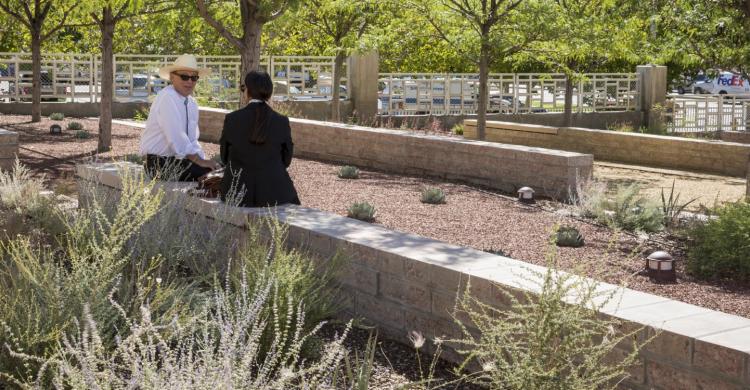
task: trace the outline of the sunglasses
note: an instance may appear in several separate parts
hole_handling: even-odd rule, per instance
[[[191,81],[196,82],[199,80],[200,76],[197,75],[193,76],[182,74],[176,73],[172,73],[180,77],[181,80],[184,81],[193,80]]]

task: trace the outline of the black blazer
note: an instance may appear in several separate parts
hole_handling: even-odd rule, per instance
[[[226,167],[221,187],[224,201],[234,181],[237,189],[245,192],[239,205],[249,207],[262,207],[288,203],[300,204],[296,189],[286,169],[291,163],[293,152],[293,146],[288,118],[271,110],[264,126],[268,136],[264,144],[253,144],[248,140],[251,124],[255,123],[255,113],[257,105],[262,103],[250,103],[246,107],[230,113],[226,115],[220,141],[221,160]]]

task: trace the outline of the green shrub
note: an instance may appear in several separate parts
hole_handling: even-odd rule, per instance
[[[571,193],[570,202],[573,206],[573,209],[580,215],[587,218],[597,218],[597,216],[605,214],[606,198],[606,184],[593,180],[584,180],[578,178],[575,192]]]
[[[346,179],[357,179],[359,175],[359,169],[353,166],[342,166],[339,170],[337,174],[339,178]]]
[[[663,223],[665,227],[673,227],[677,222],[680,214],[686,207],[695,202],[698,198],[692,199],[684,203],[679,202],[680,193],[675,194],[674,187],[675,189],[675,180],[674,180],[668,196],[665,196],[664,190],[662,187],[661,194],[662,210],[664,218]]]
[[[136,121],[140,121],[138,122],[146,121],[148,117],[149,111],[148,113],[148,109],[144,108],[139,108],[134,112],[132,120]]]
[[[273,101],[272,104],[273,109],[277,112],[285,116],[292,118],[303,118],[305,117],[302,112],[298,105],[294,105],[294,101],[283,102],[279,101]]]
[[[633,124],[629,122],[617,122],[613,123],[608,123],[606,126],[607,130],[613,131],[624,132],[632,132],[635,130]]]
[[[497,248],[497,249],[490,247],[489,249],[485,249],[484,252],[490,253],[496,255],[506,257],[511,257],[509,252],[507,252],[501,248]]]
[[[343,343],[350,329],[350,325],[332,341],[322,346],[319,360],[310,363],[298,355],[304,343],[320,330],[320,324],[309,332],[294,331],[295,322],[305,322],[302,306],[295,302],[282,302],[295,314],[284,318],[274,315],[280,308],[275,300],[276,284],[272,278],[253,288],[244,282],[236,291],[233,287],[217,288],[201,310],[185,319],[177,318],[166,327],[153,323],[149,305],[141,305],[138,316],[128,316],[121,305],[113,303],[123,322],[133,324],[122,333],[121,340],[113,347],[102,342],[101,330],[103,326],[95,321],[86,309],[81,319],[82,324],[60,348],[60,353],[47,360],[46,366],[50,369],[53,383],[62,388],[78,389],[101,388],[136,388],[141,389],[164,388],[186,389],[213,388],[270,390],[275,389],[308,389],[329,388],[327,384],[334,382],[346,352]],[[271,330],[273,348],[264,356],[260,339],[265,330]]]
[[[613,227],[629,231],[655,232],[662,230],[664,217],[661,209],[656,203],[639,195],[640,187],[636,184],[632,184],[627,186],[618,186],[614,199],[606,201],[606,209],[613,212],[597,216],[600,221]]]
[[[354,390],[367,390],[372,388],[372,379],[376,369],[375,362],[375,354],[380,344],[377,339],[377,335],[371,331],[366,343],[364,350],[361,355],[358,350],[354,349],[354,356],[350,357],[348,354],[344,356],[344,368],[343,366],[344,375],[339,382],[339,386],[334,386],[334,388],[342,388]]]
[[[83,129],[83,125],[79,122],[75,121],[73,121],[67,124],[67,130],[81,130]]]
[[[44,358],[48,357],[61,340],[62,335],[74,331],[74,319],[81,316],[84,305],[89,305],[92,316],[106,325],[105,343],[114,343],[115,326],[122,329],[126,324],[113,322],[117,317],[108,302],[110,294],[114,289],[118,297],[137,306],[148,300],[154,313],[165,313],[167,323],[189,301],[190,289],[173,287],[168,275],[163,276],[164,282],[157,286],[153,281],[161,258],[136,259],[130,257],[132,239],[139,229],[157,210],[163,194],[152,190],[152,185],[126,175],[123,179],[123,196],[109,216],[102,207],[95,206],[61,217],[65,230],[56,237],[37,242],[33,237],[18,236],[0,244],[0,254],[4,261],[0,261],[0,345],[8,344],[11,349]],[[21,361],[3,347],[0,351],[0,371],[10,375],[10,381],[25,381],[34,376],[38,365]],[[136,293],[136,286],[142,286],[140,292]]]
[[[131,153],[126,155],[125,154],[124,160],[135,164],[142,165],[144,164],[144,156],[141,155],[136,153]]]
[[[613,228],[634,231],[654,232],[659,231],[663,228],[664,215],[660,207],[655,201],[639,196],[640,187],[636,184],[617,187],[614,197],[610,200],[606,197],[604,184],[593,181],[589,181],[578,186],[576,193],[571,200],[575,208],[582,216],[592,218]]]
[[[91,134],[86,130],[79,130],[75,132],[74,136],[78,139],[87,139],[91,138]]]
[[[0,171],[0,224],[4,234],[0,234],[0,240],[11,239],[17,235],[28,236],[36,239],[40,237],[41,229],[45,229],[55,234],[61,231],[63,222],[56,206],[54,196],[41,194],[44,189],[43,178],[34,178],[28,169],[16,160],[14,166],[11,171]]]
[[[621,331],[625,324],[613,317],[603,317],[597,314],[607,303],[616,302],[618,292],[597,293],[597,282],[572,274],[559,272],[548,257],[548,270],[543,273],[527,270],[524,275],[538,293],[520,293],[516,290],[500,288],[500,292],[510,304],[501,309],[481,301],[471,295],[471,279],[457,302],[457,312],[453,315],[463,332],[462,339],[449,341],[458,343],[457,350],[466,357],[462,367],[469,365],[480,366],[482,370],[466,377],[469,381],[494,389],[616,389],[620,379],[628,377],[628,369],[638,363],[638,353],[644,344],[639,342],[637,336],[643,329]],[[468,323],[479,331],[469,328]]]
[[[569,226],[560,226],[555,233],[555,242],[557,246],[566,247],[580,247],[584,245],[584,238],[579,231],[575,227]]]
[[[49,119],[52,120],[56,121],[60,121],[64,120],[65,117],[63,113],[55,112],[57,113],[52,113],[49,115]]]
[[[22,165],[17,158],[11,171],[0,170],[0,203],[3,209],[14,209],[23,212],[33,207],[36,202],[40,201],[40,192],[44,189],[43,178],[37,178],[33,177],[31,171]]]
[[[286,306],[289,301],[302,304],[302,311],[309,324],[316,324],[335,315],[338,309],[335,303],[336,288],[334,282],[345,266],[345,257],[338,253],[327,260],[325,264],[319,265],[309,254],[293,249],[287,249],[286,241],[288,233],[288,226],[280,224],[276,218],[269,218],[257,225],[250,225],[247,241],[240,249],[237,263],[231,267],[229,274],[234,287],[239,289],[244,280],[251,286],[259,286],[269,279],[275,280],[275,299],[280,307],[276,315],[285,319],[287,315],[292,315]],[[261,232],[270,232],[270,241]],[[274,314],[269,311],[266,315]]]
[[[185,196],[165,198],[156,214],[143,225],[132,242],[133,254],[139,258],[163,257],[167,258],[172,272],[188,275],[207,286],[213,282],[213,274],[218,271],[222,271],[226,265],[224,261],[217,261],[217,259],[236,258],[239,247],[236,230],[228,224],[217,222],[228,218],[239,199],[229,193],[226,201],[219,207],[211,208],[207,215],[185,212],[191,199]],[[114,201],[104,199],[101,203]]]
[[[282,355],[292,360],[272,364],[284,365],[299,360],[300,346],[310,339],[302,331],[317,332],[314,321],[331,316],[336,310],[331,282],[342,267],[342,257],[336,256],[318,270],[316,262],[301,253],[284,249],[285,228],[272,224],[271,247],[282,248],[267,256],[268,244],[254,228],[247,247],[237,257],[237,245],[229,225],[209,223],[205,216],[187,213],[179,200],[187,197],[167,197],[153,189],[153,183],[123,173],[123,193],[108,198],[87,185],[81,188],[82,210],[63,219],[64,232],[51,242],[57,246],[40,245],[25,235],[0,244],[0,286],[0,344],[11,346],[0,350],[0,371],[10,376],[0,378],[0,385],[28,383],[34,379],[42,361],[53,355],[64,334],[71,335],[77,331],[76,318],[91,326],[88,330],[96,349],[81,350],[82,345],[66,345],[67,352],[77,351],[90,358],[101,358],[123,352],[114,344],[115,336],[127,337],[131,318],[136,324],[143,308],[149,311],[148,325],[166,339],[176,335],[177,330],[165,325],[174,320],[218,312],[215,307],[203,311],[198,303],[211,295],[207,287],[215,283],[217,259],[239,258],[227,272],[227,288],[232,290],[231,302],[258,302],[245,294],[248,288],[256,292],[272,281],[273,287],[259,311],[264,315],[253,319],[265,330],[244,347],[257,349],[254,356]],[[20,195],[36,189],[35,185],[25,185],[29,175],[22,169],[13,176],[0,174],[0,199],[20,208],[29,197]],[[55,371],[65,383],[71,383],[86,371],[83,361],[52,361],[54,365],[69,364],[65,374]],[[105,364],[96,366],[106,378],[87,378],[96,381],[121,381],[128,373],[110,371]],[[230,209],[230,204],[208,217],[219,219]],[[215,322],[205,325],[220,333],[222,324]],[[277,375],[279,366],[269,367],[271,376]],[[332,358],[325,348],[320,359]],[[110,305],[111,297],[117,297],[117,306]],[[133,333],[129,342],[136,343],[137,334]],[[193,336],[189,331],[179,337]]]
[[[638,133],[645,134],[666,135],[670,135],[666,126],[660,126],[657,128],[649,128],[644,126],[636,127],[630,122],[615,122],[617,123],[607,124],[607,130],[621,132]]]
[[[184,211],[188,197],[166,197],[141,175],[135,176],[122,171],[122,191],[110,192],[90,184],[80,187],[81,209],[67,215],[61,212],[62,233],[39,241],[25,234],[0,242],[0,335],[0,388],[32,384],[44,364],[49,370],[40,377],[41,388],[51,388],[54,381],[64,388],[83,388],[76,383],[108,385],[138,378],[147,370],[160,381],[184,388],[192,366],[206,373],[195,383],[207,383],[230,366],[238,374],[234,380],[237,388],[258,387],[247,385],[246,380],[268,380],[282,388],[305,382],[315,388],[322,381],[329,382],[344,353],[340,343],[345,335],[316,349],[319,358],[312,362],[300,356],[319,328],[319,321],[334,314],[338,307],[333,297],[336,293],[332,283],[343,266],[343,257],[336,255],[322,265],[301,252],[285,249],[286,227],[271,219],[265,226],[251,228],[247,246],[239,251],[235,231],[230,225],[210,222],[226,218],[232,202],[206,216]],[[21,165],[13,174],[0,172],[0,203],[5,208],[25,210],[38,184]],[[229,266],[216,264],[225,259],[235,259]],[[219,272],[226,277],[224,283],[217,283]],[[154,382],[139,382],[140,387],[147,388]],[[154,348],[170,353],[150,354]],[[179,362],[171,361],[169,356],[179,356]]]
[[[462,123],[458,123],[452,127],[451,132],[456,135],[463,135],[464,133],[464,126]]]
[[[356,202],[351,205],[347,210],[347,216],[351,218],[369,222],[374,220],[376,211],[375,207],[364,200],[363,202]]]
[[[740,201],[733,203],[728,203],[717,208],[715,212],[717,218],[711,219],[704,224],[698,224],[689,230],[688,235],[690,239],[688,246],[687,271],[699,278],[729,278],[737,281],[746,282],[750,281],[750,203]]]
[[[421,198],[421,203],[436,204],[441,204],[445,203],[445,199],[446,197],[444,191],[439,188],[427,188],[422,191]]]

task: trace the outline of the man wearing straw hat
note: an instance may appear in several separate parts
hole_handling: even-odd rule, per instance
[[[198,105],[191,95],[199,79],[206,76],[211,72],[207,69],[199,68],[195,56],[185,54],[178,57],[173,64],[159,68],[159,77],[170,80],[171,85],[161,90],[156,96],[151,106],[145,129],[142,136],[140,148],[141,154],[146,156],[145,164],[146,172],[152,176],[164,179],[176,179],[180,181],[195,181],[201,176],[220,166],[216,161],[205,159],[205,154],[198,142],[199,135],[198,122]]]

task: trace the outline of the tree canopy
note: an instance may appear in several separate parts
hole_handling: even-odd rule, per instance
[[[561,71],[573,59],[580,71],[632,71],[635,65],[645,63],[668,64],[672,73],[689,73],[709,69],[731,69],[745,72],[750,62],[750,0],[650,0],[645,2],[630,0],[528,0],[514,19],[522,22],[498,26],[500,32],[494,39],[513,41],[525,34],[544,32],[545,37],[533,48],[509,56],[493,52],[489,66],[490,72],[535,71]],[[447,2],[442,0],[372,1],[377,7],[377,12],[370,14],[366,31],[343,45],[349,48],[364,47],[378,49],[382,72],[478,72],[478,62],[466,50],[475,43],[465,23],[469,21],[465,16],[452,19],[441,16]],[[166,54],[193,53],[201,55],[239,55],[237,46],[201,16],[195,0],[161,0],[173,4],[170,11],[133,17],[117,22],[113,45],[115,53],[141,54]],[[335,55],[341,46],[334,43],[332,36],[310,27],[309,18],[324,20],[331,17],[331,4],[358,2],[337,2],[333,0],[303,0],[288,2],[279,0],[257,3],[268,4],[258,9],[264,22],[260,37],[262,54],[285,55]],[[73,26],[64,26],[41,43],[43,52],[99,52],[101,43],[100,32],[96,26],[73,22]],[[242,0],[204,2],[209,14],[237,38],[242,36]],[[0,12],[0,51],[31,51],[30,35],[6,12]],[[441,38],[440,29],[453,35],[453,44]],[[431,22],[424,10],[436,15]],[[271,15],[283,7],[286,12]]]
[[[740,71],[747,74],[750,69],[750,0],[672,0],[663,5],[661,13],[652,17],[658,24],[658,41],[662,53],[660,61],[672,63],[681,69],[694,70],[715,70],[719,69]]]

